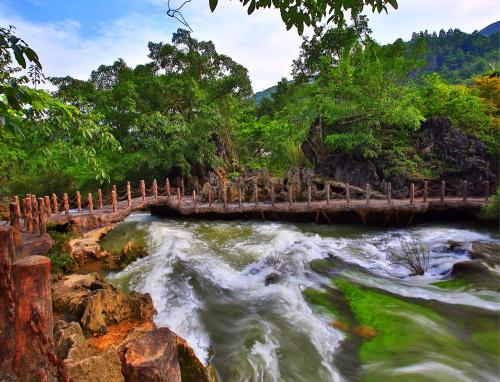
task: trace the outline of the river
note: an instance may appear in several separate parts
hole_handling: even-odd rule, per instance
[[[499,369],[498,349],[500,301],[498,291],[487,286],[435,283],[448,280],[453,263],[469,259],[467,248],[474,242],[500,242],[494,231],[470,226],[425,225],[402,229],[379,229],[360,226],[300,224],[238,221],[232,222],[161,219],[140,213],[132,215],[100,241],[104,250],[117,251],[130,240],[146,245],[149,256],[135,261],[122,271],[107,275],[107,280],[124,289],[150,293],[157,311],[155,321],[158,326],[166,326],[187,340],[202,361],[213,363],[221,382],[246,381],[437,381],[497,381]],[[424,276],[412,276],[409,270],[386,259],[388,247],[398,248],[401,238],[416,238],[430,250],[430,264]],[[358,327],[376,331],[373,338],[357,334]],[[325,265],[317,260],[330,258],[326,269],[311,264]],[[450,242],[459,242],[459,246],[450,246]]]

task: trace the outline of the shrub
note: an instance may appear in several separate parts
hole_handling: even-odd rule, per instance
[[[427,248],[421,243],[415,239],[409,241],[401,239],[399,248],[393,248],[389,247],[387,258],[392,264],[404,266],[413,272],[414,275],[423,275],[429,266],[430,260],[430,254]]]

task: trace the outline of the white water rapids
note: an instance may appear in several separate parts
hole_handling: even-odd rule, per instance
[[[359,284],[380,288],[397,295],[471,306],[492,311],[500,311],[500,304],[497,294],[489,291],[459,292],[440,289],[429,284],[445,277],[454,263],[469,258],[466,251],[451,252],[443,250],[449,240],[461,242],[465,247],[474,241],[500,241],[492,232],[458,227],[424,226],[407,229],[375,230],[364,227],[299,225],[281,223],[161,220],[145,214],[134,214],[121,224],[127,229],[144,232],[149,255],[136,261],[120,272],[107,276],[110,281],[138,291],[150,293],[157,311],[155,321],[158,326],[166,326],[187,340],[202,361],[213,363],[222,381],[298,381],[311,382],[348,380],[336,364],[336,357],[347,334],[328,325],[332,318],[311,306],[303,296],[304,288],[322,289],[330,280],[311,271],[308,264],[313,260],[335,256],[354,266],[344,272],[346,277]],[[411,277],[405,268],[391,264],[386,258],[387,246],[398,246],[398,239],[412,236],[419,238],[431,251],[431,265],[425,276]],[[431,374],[435,369],[452,380],[474,380],[470,373],[434,359],[425,364],[415,364],[413,368],[423,368]],[[277,274],[275,282],[266,286],[266,276]],[[108,241],[120,241],[119,230],[114,238],[111,233]],[[404,374],[405,370],[393,370],[397,374]],[[359,267],[370,272],[358,272]]]

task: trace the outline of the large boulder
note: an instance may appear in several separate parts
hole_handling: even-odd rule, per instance
[[[122,354],[123,368],[123,372],[128,382],[181,382],[181,372],[178,359],[177,342],[177,336],[167,328],[161,328],[150,332],[130,342],[126,347]]]

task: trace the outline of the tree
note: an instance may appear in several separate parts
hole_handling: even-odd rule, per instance
[[[326,19],[326,23],[342,24],[345,16],[344,13],[350,11],[352,17],[356,17],[364,11],[366,7],[370,7],[373,12],[387,12],[389,6],[397,10],[398,4],[396,0],[306,0],[302,1],[276,0],[239,0],[242,5],[246,7],[249,15],[258,9],[273,8],[279,10],[282,20],[286,26],[287,31],[296,26],[299,35],[302,35],[305,27],[311,26],[315,27],[319,25]],[[218,0],[209,0],[209,5],[212,12],[215,10],[218,4]]]

